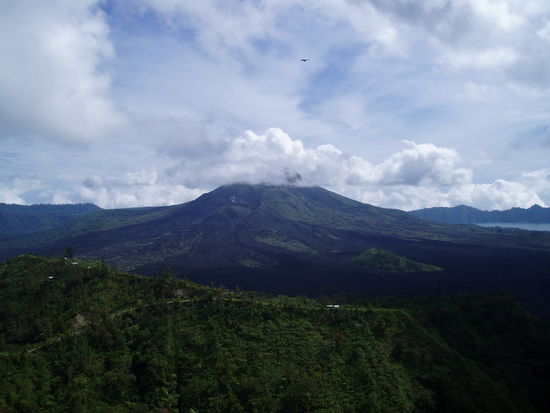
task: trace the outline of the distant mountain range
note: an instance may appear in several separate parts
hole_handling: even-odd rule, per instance
[[[173,206],[94,211],[46,231],[0,239],[0,260],[28,252],[59,256],[70,245],[79,258],[101,259],[122,269],[148,275],[160,274],[168,269],[178,277],[187,277],[197,282],[289,294],[320,294],[351,291],[372,295],[404,294],[411,295],[438,292],[479,291],[501,288],[515,292],[523,301],[550,313],[544,291],[550,291],[549,269],[550,234],[487,229],[468,226],[444,225],[423,220],[403,211],[380,208],[358,202],[318,187],[302,187],[234,184],[223,186],[188,203]]]
[[[412,211],[410,213],[420,218],[440,223],[451,224],[503,223],[550,223],[550,208],[545,208],[538,205],[534,205],[527,209],[519,208],[513,208],[508,210],[498,211],[500,210],[486,211],[463,205],[453,207],[439,207],[429,208]]]
[[[0,203],[0,238],[4,238],[12,236],[42,231],[54,228],[62,224],[71,222],[88,214],[102,209],[92,203],[80,204],[54,205],[21,205]]]

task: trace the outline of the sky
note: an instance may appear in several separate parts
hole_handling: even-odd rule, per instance
[[[360,201],[379,206],[406,210],[464,204],[487,210],[550,205],[550,2],[544,0],[51,0],[0,0],[0,202],[24,204],[92,202],[107,209],[184,203],[223,184],[235,182],[321,186]]]

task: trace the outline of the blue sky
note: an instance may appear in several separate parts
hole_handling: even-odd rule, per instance
[[[81,0],[24,0],[0,2],[0,143],[0,202],[17,203],[93,202],[106,208],[183,203],[220,185],[233,182],[284,184],[289,174],[300,173],[302,185],[319,185],[370,204],[405,209],[466,204],[486,209],[550,205],[550,3],[542,0],[363,0],[204,0],[200,2],[185,0]]]

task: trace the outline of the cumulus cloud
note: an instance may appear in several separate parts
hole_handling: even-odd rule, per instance
[[[221,184],[235,182],[289,184],[289,176],[300,176],[291,184],[300,185],[318,185],[331,188],[354,198],[377,205],[407,209],[414,209],[431,206],[451,206],[459,204],[466,204],[486,209],[504,209],[516,206],[528,207],[535,203],[546,205],[540,196],[550,189],[550,171],[544,170],[524,174],[515,181],[498,179],[489,184],[473,183],[473,171],[462,166],[460,157],[454,149],[436,146],[430,143],[418,144],[408,141],[403,141],[409,147],[397,152],[378,164],[373,164],[360,157],[344,153],[334,145],[321,145],[316,148],[307,148],[302,141],[292,138],[280,129],[272,128],[259,135],[250,131],[230,141],[225,150],[210,164],[202,168],[192,160],[184,160],[171,173],[172,179],[183,182],[190,187],[196,186],[208,188]]]
[[[360,158],[346,155],[332,145],[321,145],[314,149],[307,149],[301,140],[292,138],[280,129],[271,127],[262,134],[257,134],[252,131],[246,131],[243,135],[227,141],[224,150],[218,154],[216,158],[210,160],[211,164],[203,165],[200,160],[186,159],[170,171],[175,179],[179,179],[187,185],[195,185],[207,187],[223,183],[239,182],[283,184],[287,182],[288,170],[301,175],[300,185],[313,185],[318,184],[333,185],[351,180],[369,182],[376,179],[374,170],[371,164]]]
[[[47,190],[40,193],[39,197],[43,200],[44,203],[55,204],[70,204],[74,203],[74,197],[72,191],[68,190]]]
[[[440,185],[446,186],[466,184],[471,180],[472,172],[468,169],[459,167],[459,155],[452,149],[438,147],[432,144],[418,144],[408,141],[404,142],[410,147],[394,154],[388,160],[375,165],[360,157],[347,154],[331,144],[321,145],[315,148],[306,148],[301,140],[292,138],[282,130],[277,128],[270,128],[260,135],[248,130],[241,136],[229,141],[224,151],[207,168],[200,168],[197,162],[187,159],[181,162],[174,172],[174,176],[180,177],[185,182],[206,186],[237,181],[255,183],[265,182],[282,184],[288,181],[289,171],[300,176],[296,183],[302,185],[338,186],[345,185]]]
[[[466,184],[470,182],[472,177],[472,171],[468,169],[459,167],[460,158],[455,150],[450,148],[438,147],[430,143],[423,144],[419,144],[409,141],[403,141],[410,146],[410,148],[394,154],[386,161],[377,166],[381,173],[380,183],[386,184],[431,185],[453,186]]]
[[[202,193],[219,185],[236,182],[323,186],[364,202],[382,206],[409,210],[434,206],[450,206],[465,204],[484,209],[507,209],[515,206],[528,207],[534,204],[545,205],[541,195],[550,193],[550,170],[546,169],[524,173],[515,181],[498,179],[488,184],[472,182],[472,171],[461,166],[460,156],[454,149],[441,147],[429,143],[419,144],[404,140],[408,148],[397,152],[378,164],[373,164],[360,157],[346,154],[332,145],[321,145],[316,148],[307,148],[302,141],[292,138],[280,129],[272,128],[259,135],[249,130],[241,136],[228,141],[222,150],[205,165],[190,158],[181,162],[175,167],[166,171],[144,170],[129,172],[119,179],[88,176],[78,190],[79,197],[95,202],[104,207],[119,207],[174,204],[190,200]]]
[[[546,196],[550,195],[550,168],[545,168],[543,169],[527,172],[522,173],[520,180],[522,183],[524,185],[542,196]]]
[[[464,167],[456,150],[427,143],[418,144],[410,141],[403,142],[407,147],[390,155],[387,159],[375,164],[355,155],[346,153],[333,145],[326,144],[311,148],[298,139],[294,139],[281,129],[271,128],[260,134],[250,131],[222,143],[207,160],[181,154],[182,159],[176,165],[131,171],[118,176],[89,175],[73,190],[43,191],[40,196],[45,202],[64,203],[71,201],[90,201],[106,208],[165,205],[187,202],[220,185],[238,182],[312,186],[322,186],[358,200],[380,206],[410,210],[426,207],[465,204],[484,209],[505,209],[517,206],[528,207],[536,203],[545,207],[544,197],[550,195],[550,168],[523,173],[514,180],[497,179],[491,183],[473,183],[473,171]],[[22,203],[26,185],[13,184],[2,192],[5,201]]]
[[[0,202],[10,204],[25,204],[25,202],[21,195],[24,191],[19,188],[14,188],[7,185],[3,183],[0,183]]]
[[[104,208],[121,208],[141,206],[154,206],[179,204],[194,199],[205,191],[194,188],[188,188],[183,185],[169,183],[158,179],[157,172],[152,170],[141,170],[126,173],[122,179],[110,178],[104,179],[98,176],[88,176],[74,192],[82,199],[92,202]]]
[[[378,10],[389,17],[398,20],[424,34],[436,42],[432,51],[434,61],[453,70],[463,71],[473,69],[483,72],[500,72],[508,81],[545,90],[548,86],[546,71],[550,53],[547,46],[550,30],[547,22],[550,12],[549,2],[539,1],[494,0],[432,0],[416,1],[400,0],[389,2],[381,0],[369,0]],[[402,38],[404,34],[402,29],[399,34]]]
[[[34,177],[12,177],[0,183],[0,202],[10,204],[27,204],[25,197],[25,192],[36,189],[40,187],[40,182],[38,178]]]
[[[2,65],[0,67],[0,130],[8,135],[15,136],[39,135],[62,140],[84,141],[96,139],[122,123],[123,119],[109,98],[110,78],[103,64],[115,54],[109,38],[109,29],[103,14],[97,6],[97,0],[86,0],[82,1],[60,0],[48,1],[30,0],[1,2],[0,7],[0,45]]]
[[[355,197],[364,202],[407,210],[412,210],[429,207],[438,206],[450,207],[463,204],[486,210],[499,210],[520,207],[526,208],[536,204],[547,206],[537,192],[521,181],[509,181],[500,179],[488,184],[469,184],[448,188],[442,188],[435,186],[402,186],[394,188],[383,188],[376,191],[368,190],[356,192]],[[346,193],[347,189],[343,187],[342,192]]]

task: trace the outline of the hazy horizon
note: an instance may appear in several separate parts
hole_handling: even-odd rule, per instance
[[[82,202],[52,203],[46,203],[42,202],[29,204],[10,203],[0,202],[0,204],[22,206],[63,206],[68,205],[89,204],[87,203],[93,204],[99,207],[100,206],[89,201],[84,201]],[[103,209],[138,208],[143,207],[174,206],[182,203],[173,203],[175,204],[157,205],[147,205],[132,207],[100,207]],[[318,186],[299,186],[291,184],[279,184],[280,186],[297,187],[310,187],[308,188],[318,187],[324,189],[328,189]],[[476,225],[487,226],[491,224],[498,226],[502,223],[496,222],[494,223],[476,223]],[[227,185],[248,185],[248,183],[236,182],[234,183],[224,184]],[[518,207],[521,209],[529,209],[533,207],[540,206],[539,204],[534,204],[526,207]],[[274,184],[264,183],[257,184],[250,184],[250,185],[271,186]],[[470,207],[472,206],[462,204],[451,207],[447,207],[445,208],[462,207]],[[195,200],[203,194],[199,194],[194,198],[184,202],[190,202]],[[503,209],[499,210],[484,210],[480,209],[480,210],[489,212],[494,211],[503,211]],[[345,195],[329,189],[328,190],[344,196]],[[509,223],[504,223],[503,227],[507,227]],[[428,206],[427,209],[434,208],[438,208]],[[515,228],[514,224],[509,224],[514,228]],[[407,210],[403,210],[409,212],[414,210]],[[512,209],[510,207],[504,210]],[[531,222],[526,224],[531,225]],[[543,223],[542,226],[547,225]],[[516,228],[522,228],[521,226]]]

